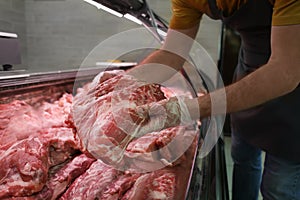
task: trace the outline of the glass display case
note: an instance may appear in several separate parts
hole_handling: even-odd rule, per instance
[[[18,12],[18,17],[6,16],[11,25],[5,28],[8,32],[15,32],[19,30],[18,37],[21,51],[16,50],[12,53],[19,53],[22,57],[21,62],[12,62],[12,66],[0,72],[0,104],[6,104],[16,100],[23,100],[33,105],[42,101],[53,102],[60,98],[63,93],[73,93],[75,83],[83,85],[91,81],[99,72],[103,71],[103,66],[108,70],[131,68],[161,45],[164,41],[168,27],[168,23],[152,10],[147,0],[112,0],[56,1],[42,1],[28,0],[18,4],[12,1],[5,6],[0,8],[10,15],[10,12]],[[204,139],[211,129],[209,127],[212,122],[216,126],[216,130],[222,129],[222,123],[218,123],[218,118],[203,120],[199,126],[199,136],[193,158],[193,164],[186,190],[185,200],[208,200],[212,199],[223,200],[229,199],[224,151],[224,143],[221,136],[212,150],[204,157],[198,156]],[[101,55],[88,63],[86,59],[95,49],[95,44],[104,44],[99,38],[106,38],[132,28],[139,28],[142,26],[152,37],[151,42],[154,43],[153,48],[133,51],[118,57],[109,55],[109,51],[120,48],[120,44],[109,43],[112,45],[103,45],[109,50],[101,49]],[[202,87],[207,88],[207,84],[212,84],[204,81],[201,73],[197,72],[196,76],[201,84],[197,86],[190,82],[195,97]],[[181,73],[189,80],[193,71],[189,71],[188,67]],[[190,63],[196,63],[191,56]],[[106,23],[115,24],[107,27]],[[98,13],[98,9],[106,11]],[[4,47],[0,41],[0,49]]]

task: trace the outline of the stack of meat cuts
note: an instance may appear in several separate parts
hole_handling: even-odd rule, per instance
[[[37,108],[22,101],[15,101],[9,104],[0,104],[0,199],[17,199],[22,200],[33,199],[77,199],[87,200],[91,199],[116,200],[120,199],[129,200],[138,200],[143,199],[156,200],[160,199],[175,200],[184,198],[195,150],[195,131],[182,126],[173,127],[156,132],[150,131],[142,136],[128,135],[130,131],[134,131],[133,127],[125,127],[123,121],[129,119],[125,109],[121,108],[114,112],[112,106],[118,107],[120,102],[127,98],[130,106],[142,105],[161,100],[166,98],[160,87],[154,84],[141,85],[133,78],[127,75],[122,71],[112,71],[99,74],[91,83],[80,89],[74,99],[71,94],[65,94],[56,102],[50,103],[45,102]],[[183,152],[178,154],[173,152]]]
[[[70,112],[72,100],[72,96],[66,93],[62,98],[52,104],[45,102],[41,107],[36,108],[20,101],[15,101],[9,104],[4,105],[0,105],[0,186],[0,199],[6,198],[10,199],[13,196],[30,196],[42,190],[47,183],[51,175],[56,173],[56,170],[75,155],[76,155],[80,148],[78,139],[74,135],[71,129],[64,122]]]

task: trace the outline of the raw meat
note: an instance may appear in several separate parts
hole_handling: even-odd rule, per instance
[[[169,166],[174,166],[181,163],[185,158],[185,154],[184,154],[194,141],[195,136],[196,132],[194,131],[187,130],[187,127],[182,126],[178,126],[165,129],[159,132],[155,132],[149,133],[143,136],[132,141],[127,147],[125,152],[127,164],[131,170],[142,172],[147,172],[160,169]]]
[[[44,146],[42,139],[35,137],[37,138],[24,139],[12,146],[10,148],[0,155],[0,199],[5,197],[14,196],[27,196],[39,191],[42,189],[47,180],[47,176],[49,165],[48,160],[48,156],[47,147]]]
[[[84,148],[84,150],[88,150],[91,154],[109,164],[122,164],[123,151],[131,140],[136,136],[131,134],[134,133],[139,123],[144,123],[139,118],[139,116],[133,116],[127,111],[130,111],[130,107],[133,107],[161,100],[165,98],[163,93],[160,89],[160,85],[150,84],[146,84],[138,81],[132,77],[124,74],[114,76],[114,77],[103,82],[99,82],[101,79],[101,75],[90,84],[88,90],[82,91],[74,98],[74,102],[72,110],[74,123],[78,134]]]
[[[171,171],[165,170],[160,170],[162,171],[151,172],[153,173],[148,173],[138,178],[135,183],[133,187],[123,196],[122,200],[139,200],[143,199],[148,200],[174,200],[175,198],[176,176],[176,174],[170,170]]]
[[[130,108],[166,99],[159,85],[142,83],[127,75],[122,71],[112,71],[99,74],[93,82],[78,90],[71,114],[72,96],[67,94],[57,101],[53,103],[44,102],[40,107],[36,108],[21,101],[17,101],[0,106],[0,199],[11,200],[50,200],[58,199],[67,200],[71,199],[86,200],[92,199],[107,200],[138,200],[142,199],[155,200],[163,199],[168,200],[179,200],[184,199],[185,191],[192,163],[196,137],[196,132],[184,126],[178,126],[155,132],[150,129],[142,136],[136,137],[127,133],[135,132],[136,124],[144,123],[139,116],[130,115]],[[127,157],[119,163],[124,168],[115,168],[105,163],[115,164],[122,156]],[[105,162],[94,158],[102,158]],[[130,127],[123,126],[130,123]],[[132,170],[141,168],[141,171]],[[124,121],[132,120],[128,123]]]
[[[62,128],[51,128],[43,132],[40,137],[42,137],[44,141],[44,146],[48,148],[49,157],[48,159],[48,163],[52,166],[58,165],[68,159],[80,149],[79,140],[73,133],[72,129],[64,127],[60,127]]]
[[[95,159],[88,157],[84,154],[80,154],[82,155],[77,156],[70,162],[64,166],[56,173],[53,175],[54,176],[49,178],[43,190],[36,195],[35,196],[36,199],[47,200],[53,200],[59,197],[75,179],[86,171],[95,160]]]
[[[121,199],[124,200],[137,200],[141,199],[152,200],[184,200],[187,186],[190,175],[190,171],[192,167],[194,156],[197,137],[195,137],[190,147],[185,151],[180,160],[175,166],[166,167],[162,169],[153,171],[154,172],[145,173],[137,179],[133,187],[124,194]],[[193,131],[186,131],[190,133],[193,133]]]
[[[40,108],[35,108],[22,101],[15,101],[9,104],[0,105],[0,152],[5,150],[9,147],[16,142],[29,137],[37,136],[42,133],[46,129],[54,127],[64,127],[68,126],[64,122],[70,112],[72,102],[72,95],[68,94],[64,94],[62,98],[52,104],[45,102]]]
[[[116,200],[121,199],[124,194],[132,187],[140,175],[141,174],[136,174],[126,173],[128,174],[123,174],[118,177],[115,181],[108,185],[108,188],[104,191],[99,199],[104,200]]]
[[[28,196],[40,191],[44,186],[47,180],[49,168],[62,163],[71,157],[80,147],[78,140],[74,136],[72,129],[67,127],[64,122],[70,111],[72,99],[72,96],[65,94],[61,99],[51,104],[45,102],[40,108],[35,108],[23,102],[17,101],[7,105],[0,105],[4,109],[0,113],[1,118],[7,119],[5,123],[1,123],[0,142],[0,198],[8,198],[12,196]]]
[[[63,195],[60,199],[63,200],[93,200],[99,198],[102,194],[107,188],[111,182],[115,180],[118,176],[120,172],[98,160],[97,161],[93,163],[90,167],[85,173],[75,180],[69,188]]]
[[[37,111],[32,107],[24,102],[20,101],[15,101],[9,104],[0,105],[0,120],[1,118],[0,125],[0,152],[4,151],[10,147],[10,146],[16,142],[28,138],[31,134],[31,136],[38,135],[38,131],[42,129],[42,122],[37,114],[36,115]]]
[[[19,196],[30,195],[41,190],[46,182],[48,175],[48,171],[50,167],[61,163],[70,157],[79,147],[78,143],[74,140],[73,133],[69,128],[61,127],[63,128],[52,128],[50,129],[42,135],[28,138],[17,142],[5,151],[0,154],[0,197]]]

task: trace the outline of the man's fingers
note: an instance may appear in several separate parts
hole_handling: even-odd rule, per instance
[[[146,123],[149,119],[148,111],[147,110],[143,108],[137,107],[136,109],[130,108],[128,110],[130,116],[133,122],[138,125],[142,125]]]

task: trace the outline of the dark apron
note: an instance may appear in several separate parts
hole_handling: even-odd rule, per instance
[[[247,142],[262,149],[271,154],[286,159],[300,162],[300,92],[299,87],[287,95],[280,97],[258,106],[244,111],[231,114],[231,118],[233,134],[238,134]],[[216,19],[221,19],[223,23],[237,31],[240,35],[242,41],[239,56],[238,64],[235,72],[233,81],[237,81],[261,66],[267,63],[271,53],[270,44],[271,22],[273,5],[267,0],[250,0],[239,8],[235,13],[227,17],[216,7],[216,0],[208,0],[211,12],[211,18]],[[274,83],[274,88],[276,87],[276,83]]]

